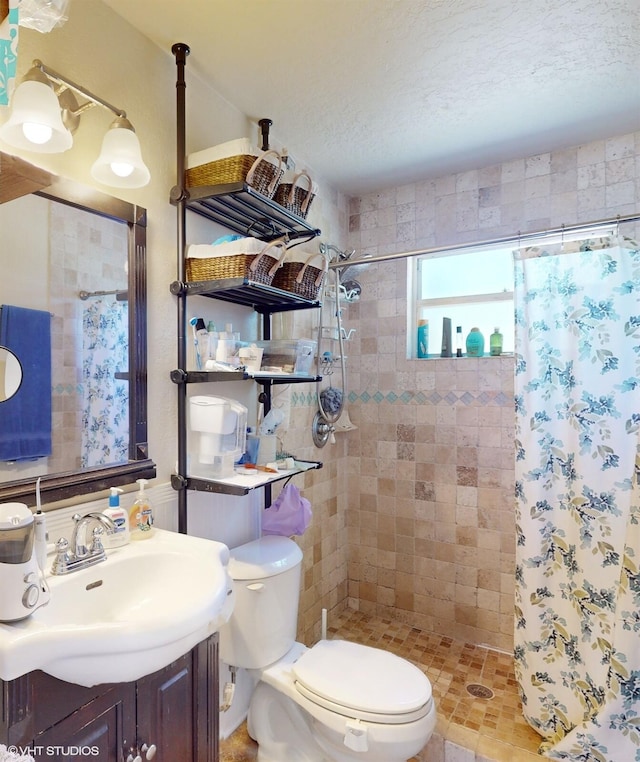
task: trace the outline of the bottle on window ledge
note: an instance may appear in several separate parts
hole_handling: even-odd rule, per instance
[[[456,357],[463,357],[462,330],[462,326],[456,326]]]
[[[502,351],[503,341],[503,337],[499,330],[499,327],[496,327],[490,337],[490,356],[497,356],[501,355]]]
[[[429,357],[428,356],[429,324],[428,319],[419,319],[417,329],[417,358],[421,359]]]
[[[466,353],[468,357],[482,357],[484,354],[484,338],[478,327],[473,327],[468,335],[466,339]]]

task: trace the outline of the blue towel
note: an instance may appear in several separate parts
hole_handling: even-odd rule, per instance
[[[0,461],[29,460],[51,455],[52,449],[51,340],[51,316],[49,312],[6,305],[2,305],[0,315],[0,345],[12,350],[19,360],[22,368],[23,376],[21,385],[14,396],[0,404]]]

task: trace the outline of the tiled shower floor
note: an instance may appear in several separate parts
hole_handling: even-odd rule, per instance
[[[438,716],[438,725],[429,745],[414,762],[528,762],[542,759],[535,753],[541,739],[526,723],[522,716],[510,655],[420,631],[410,626],[384,619],[373,618],[358,612],[347,610],[333,618],[328,629],[328,637],[340,638],[385,649],[409,660],[424,670],[432,685]],[[248,737],[244,724],[228,739],[221,744],[221,762],[249,762],[257,758],[257,745]],[[493,691],[493,698],[478,698],[469,694],[466,687],[471,684],[477,684]]]

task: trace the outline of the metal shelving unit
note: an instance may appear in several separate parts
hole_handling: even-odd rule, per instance
[[[245,278],[231,278],[220,280],[190,282],[174,281],[170,287],[171,293],[177,295],[201,295],[216,299],[250,307],[262,314],[312,308],[318,308],[321,303],[317,300],[310,300],[286,291],[251,281]]]
[[[178,492],[178,530],[187,532],[187,494],[189,490],[241,496],[257,488],[265,488],[265,502],[270,501],[270,485],[306,471],[323,467],[320,462],[296,461],[296,468],[274,474],[261,473],[257,475],[236,474],[232,477],[216,480],[189,477],[187,465],[187,385],[193,383],[254,381],[262,387],[260,398],[266,414],[271,406],[271,386],[278,384],[308,383],[320,380],[318,376],[254,374],[242,372],[187,371],[187,334],[186,303],[189,296],[198,295],[249,307],[263,316],[263,339],[270,339],[270,320],[272,313],[320,307],[320,301],[307,299],[285,291],[241,278],[195,282],[187,282],[185,274],[186,232],[186,210],[196,213],[237,233],[267,241],[284,236],[289,240],[313,239],[320,234],[319,230],[243,183],[207,187],[185,188],[185,63],[190,50],[186,44],[178,43],[172,47],[177,67],[177,185],[171,190],[170,201],[177,209],[177,235],[178,277],[170,286],[170,292],[177,297],[178,367],[169,373],[178,390],[177,416],[178,420],[178,468],[171,478],[172,485]]]
[[[286,235],[289,239],[306,238],[310,240],[319,235],[320,231],[310,225],[303,219],[285,209],[274,201],[263,196],[245,183],[236,183],[216,186],[201,186],[185,189],[186,197],[185,202],[187,209],[224,226],[237,233],[269,241]]]
[[[287,480],[296,475],[307,471],[321,468],[323,464],[313,461],[296,461],[296,468],[291,470],[283,471],[276,474],[267,474],[260,472],[253,474],[238,474],[222,479],[214,480],[204,479],[197,477],[183,477],[174,473],[171,478],[172,487],[177,490],[183,489],[238,496],[243,496],[255,489],[263,487],[268,488],[273,484],[280,481]]]

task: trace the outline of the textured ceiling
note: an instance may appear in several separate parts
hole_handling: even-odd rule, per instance
[[[173,42],[186,42],[191,50],[188,63],[225,98],[252,118],[269,117],[274,121],[274,132],[295,153],[299,153],[314,171],[350,196],[421,179],[475,168],[640,129],[640,0],[181,0],[103,0],[169,54]]]

